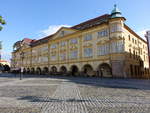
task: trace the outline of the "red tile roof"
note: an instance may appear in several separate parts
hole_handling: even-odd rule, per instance
[[[32,43],[34,40],[33,39],[25,38],[21,41],[29,44]]]
[[[45,37],[41,39],[33,41],[31,44],[31,46],[34,46],[39,45],[45,43],[46,43],[51,39],[53,35],[52,35]]]
[[[72,27],[71,28],[73,29],[82,30],[90,28],[101,24],[105,22],[107,22],[110,17],[110,15],[108,14],[104,14],[104,15],[97,17],[93,19],[91,19],[82,23],[79,24]]]
[[[5,60],[0,60],[0,62],[8,62]]]
[[[105,15],[100,16],[96,18],[88,20],[88,21],[81,23],[70,28],[73,29],[82,30],[87,29],[91,27],[93,27],[101,24],[108,21],[108,20],[110,16],[109,14],[105,14]],[[41,39],[35,41],[31,43],[31,46],[34,46],[45,43],[50,39],[51,39],[54,34],[53,34],[51,35],[50,35]]]
[[[88,29],[92,27],[97,26],[101,24],[106,23],[109,21],[110,15],[108,14],[104,14],[104,15],[97,17],[93,19],[91,19],[82,23],[76,25],[72,27],[70,27],[71,29],[82,30]],[[51,35],[50,35],[41,39],[37,40],[33,40],[28,38],[24,38],[23,42],[24,40],[25,42],[30,44],[32,46],[36,46],[47,42],[51,39],[54,34],[53,34]],[[127,29],[136,36],[140,39],[146,43],[146,41],[144,40],[139,36],[132,30],[126,25],[125,26],[126,30]]]

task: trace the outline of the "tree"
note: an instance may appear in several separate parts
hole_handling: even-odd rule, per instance
[[[10,71],[10,67],[9,66],[5,64],[3,67],[4,67],[4,71]]]
[[[0,16],[0,32],[3,28],[1,25],[5,25],[6,23],[2,16]]]

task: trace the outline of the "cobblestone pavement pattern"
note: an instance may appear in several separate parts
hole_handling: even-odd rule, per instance
[[[0,77],[0,113],[150,113],[150,80],[141,80],[121,79],[91,78],[69,77],[50,77],[46,78],[27,77],[22,80],[18,80],[20,78],[8,77],[2,76],[4,77]]]

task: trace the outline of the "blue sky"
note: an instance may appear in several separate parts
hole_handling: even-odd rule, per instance
[[[102,15],[106,13],[110,13],[113,8],[113,5],[116,3],[118,7],[122,12],[122,15],[127,19],[126,24],[132,28],[135,31],[141,35],[143,34],[145,30],[150,29],[150,0],[0,0],[0,15],[3,16],[7,23],[2,31],[0,31],[0,40],[3,41],[3,59],[9,59],[12,48],[13,43],[17,41],[27,37],[29,38],[38,39],[54,32],[63,25],[67,26],[71,26],[82,22],[95,17]]]

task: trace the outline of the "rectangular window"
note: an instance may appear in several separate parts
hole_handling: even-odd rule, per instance
[[[51,58],[52,61],[56,60],[56,55],[52,55]]]
[[[121,41],[117,41],[117,52],[120,52],[118,53],[123,52],[124,48],[123,40],[119,40]]]
[[[86,36],[85,34],[84,41],[92,40],[92,34],[87,34]]]
[[[124,45],[123,40],[119,40],[121,41],[113,42],[111,44],[111,52],[114,53],[119,53],[124,51]]]
[[[78,43],[76,37],[75,39],[71,39],[70,42],[73,44],[77,44]]]
[[[111,32],[123,31],[122,30],[122,28],[120,24],[112,24],[111,27]]]
[[[92,48],[85,48],[84,51],[84,57],[92,57],[93,56],[93,52]]]
[[[135,44],[137,44],[137,41],[135,39]]]
[[[66,41],[64,41],[60,43],[61,46],[65,46],[66,45]]]
[[[112,42],[111,45],[111,53],[116,53],[116,42]]]
[[[107,55],[109,52],[109,45],[107,44],[103,45],[98,46],[98,50],[97,48],[98,52],[97,50],[98,55]]]
[[[48,57],[44,56],[42,57],[41,58],[41,62],[48,62]]]
[[[48,52],[48,46],[44,46],[46,47],[43,47],[39,50],[41,50],[41,53],[44,53]]]
[[[128,35],[129,39],[130,42],[130,35]]]
[[[76,49],[75,51],[71,51],[70,54],[70,59],[74,59],[78,58],[78,51]]]
[[[57,48],[57,45],[56,44],[52,44],[51,47],[52,49]]]
[[[105,29],[98,32],[98,37],[103,37],[108,36],[108,31],[109,30]]]
[[[134,43],[134,38],[132,38],[132,43]]]
[[[66,53],[61,53],[60,56],[60,60],[65,60],[66,58]]]

